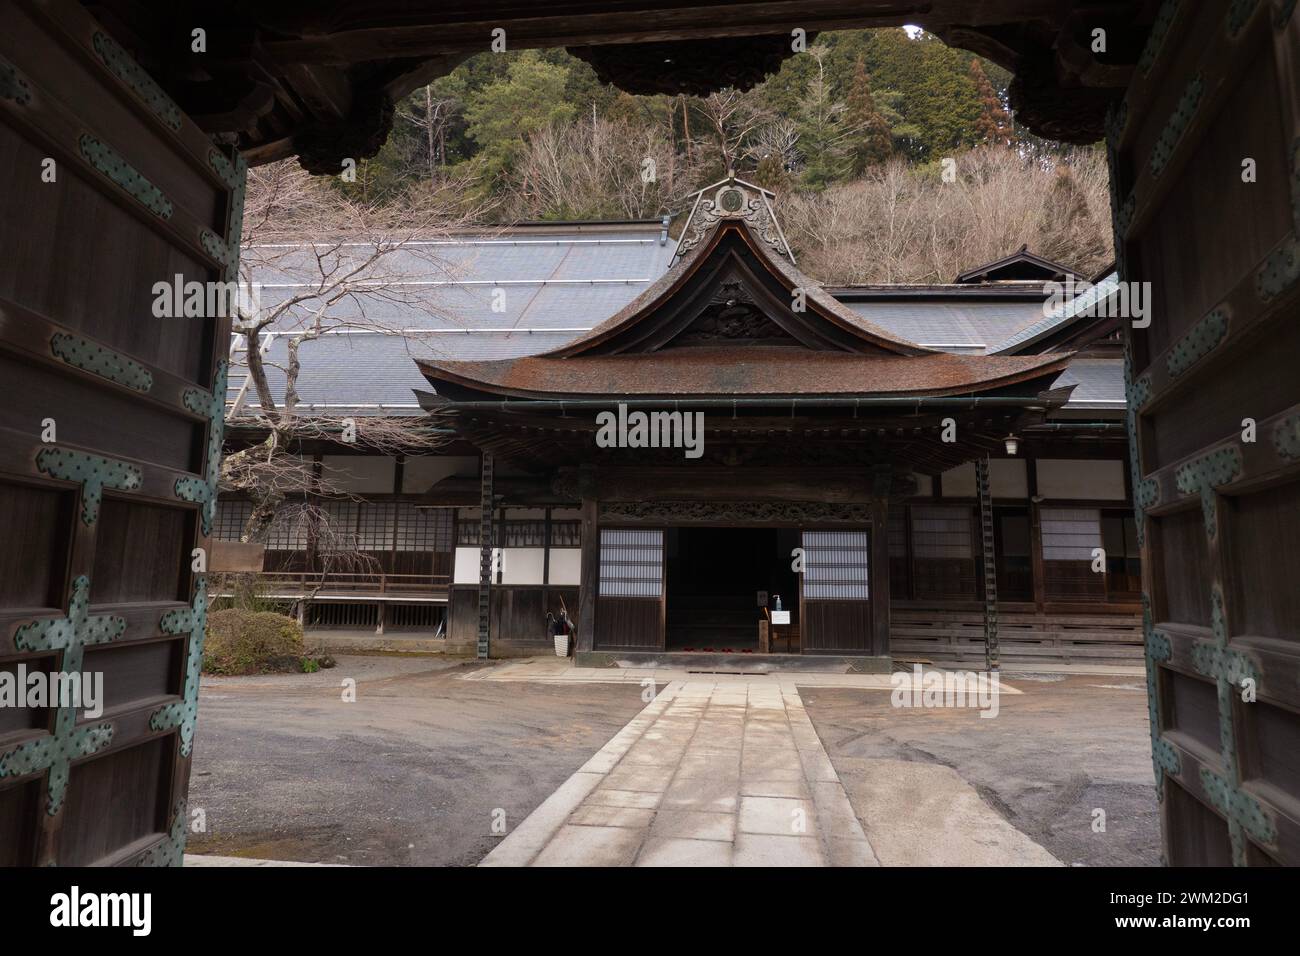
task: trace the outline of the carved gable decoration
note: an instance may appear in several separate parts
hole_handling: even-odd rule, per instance
[[[720,284],[697,317],[665,344],[668,348],[681,346],[754,343],[765,345],[799,345],[798,341],[764,312],[745,283],[739,279],[729,279]]]
[[[762,241],[793,264],[794,257],[777,221],[770,202],[775,194],[729,175],[728,178],[697,192],[690,216],[684,229],[673,261],[674,265],[705,238],[720,221],[726,219],[741,219],[749,223]]]

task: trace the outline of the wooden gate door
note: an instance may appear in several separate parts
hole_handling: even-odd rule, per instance
[[[195,727],[205,608],[204,565],[220,459],[229,323],[210,314],[181,316],[161,288],[236,278],[244,173],[240,158],[213,145],[78,4],[69,2],[7,4],[0,48],[0,219],[4,238],[0,266],[0,656],[0,679],[45,672],[102,676],[102,698],[83,709],[72,694],[44,701],[28,696],[0,709],[0,864],[179,864],[186,834],[188,777]]]
[[[1293,0],[1223,4],[1165,3],[1122,106],[1113,112],[1108,136],[1117,245],[1123,279],[1149,295],[1150,315],[1126,323],[1132,469],[1142,549],[1152,752],[1162,807],[1164,854],[1168,864],[1300,864],[1300,556],[1300,386],[1295,363],[1300,349],[1300,19]]]
[[[627,650],[650,651],[663,649],[665,637],[664,532],[660,529],[619,529],[601,528],[600,533],[599,579],[595,627],[595,647],[599,650]]]
[[[823,531],[803,531],[802,536],[804,571],[801,577],[800,625],[801,652],[856,654],[872,653],[872,626],[869,584],[870,532],[863,530]]]

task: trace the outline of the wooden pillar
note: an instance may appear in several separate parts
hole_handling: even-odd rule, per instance
[[[996,559],[994,543],[994,533],[988,458],[984,457],[976,461],[976,475],[981,523],[982,556],[984,577],[984,617],[986,648],[986,664],[989,671],[998,671],[1000,661],[998,631],[997,586],[996,577]]]
[[[872,607],[872,627],[871,654],[877,656],[889,655],[890,641],[890,579],[888,535],[888,498],[879,496],[872,499],[871,560],[871,573],[869,585]]]
[[[579,487],[581,498],[581,560],[579,605],[577,627],[577,652],[588,652],[594,650],[594,632],[599,566],[599,548],[598,505],[594,470],[583,465],[579,474]]]
[[[493,488],[494,468],[493,455],[484,452],[481,459],[480,534],[480,573],[478,593],[478,619],[477,658],[486,659],[490,651],[491,588],[493,573],[493,547],[494,543],[493,524]]]
[[[1036,459],[1030,459],[1026,462],[1028,483],[1030,526],[1030,538],[1032,573],[1033,597],[1037,612],[1041,615],[1045,608],[1045,568],[1043,552],[1041,509],[1039,502],[1035,500],[1038,496],[1036,465]]]

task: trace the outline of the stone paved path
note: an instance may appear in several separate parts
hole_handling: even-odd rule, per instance
[[[519,865],[873,866],[879,864],[795,688],[783,682],[686,680],[674,680],[635,718],[487,855],[481,865]]]

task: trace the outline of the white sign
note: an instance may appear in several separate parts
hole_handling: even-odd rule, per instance
[[[786,625],[790,624],[790,613],[787,609],[780,611],[771,611],[771,623],[774,625]]]

